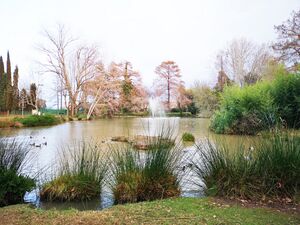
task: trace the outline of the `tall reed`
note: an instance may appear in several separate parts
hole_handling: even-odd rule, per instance
[[[83,141],[75,143],[73,146],[68,146],[62,149],[59,156],[57,167],[57,172],[52,180],[43,184],[40,194],[42,200],[53,201],[73,201],[88,200],[100,197],[102,185],[105,175],[107,167],[103,152],[98,148],[98,144],[92,141],[89,142]]]
[[[236,147],[230,147],[218,142],[214,143],[208,140],[197,145],[197,150],[198,156],[193,161],[195,173],[205,182],[205,187],[208,194],[226,197],[234,197],[250,199],[263,199],[267,197],[274,197],[283,198],[288,197],[292,198],[299,194],[300,186],[300,138],[290,133],[284,132],[278,132],[271,134],[268,138],[262,137],[253,143],[251,147],[247,149],[243,144]]]
[[[111,165],[110,169],[111,173],[110,179],[111,181],[110,186],[114,195],[115,203],[137,202],[151,200],[160,199],[177,196],[180,194],[180,189],[179,184],[181,177],[178,166],[181,158],[181,147],[174,145],[174,141],[170,135],[172,133],[167,131],[165,132],[160,132],[159,135],[154,138],[152,137],[147,140],[148,150],[144,151],[136,151],[130,146],[119,146],[112,149]]]

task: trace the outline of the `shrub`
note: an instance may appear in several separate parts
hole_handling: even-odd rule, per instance
[[[29,154],[30,150],[27,145],[18,143],[14,139],[13,141],[6,139],[0,139],[0,206],[3,206],[13,204],[22,203],[26,191],[31,191],[35,186],[35,181],[31,178],[22,174],[25,169],[25,164],[28,163],[31,158]]]
[[[179,147],[171,147],[174,145],[166,145],[166,137],[161,136],[149,145],[149,150],[141,152],[142,151],[136,151],[129,147],[128,149],[120,148],[114,149],[112,158],[111,167],[112,176],[110,185],[114,196],[115,202],[116,203],[138,202],[179,196],[180,192],[179,184],[180,178],[179,172],[177,168],[180,158],[181,152]],[[174,141],[169,140],[168,143],[172,143]]]
[[[276,78],[272,84],[271,89],[271,94],[274,100],[274,102],[278,108],[278,114],[285,122],[288,127],[296,128],[300,128],[300,74],[279,74]]]
[[[240,134],[248,134],[252,135],[264,129],[273,128],[276,124],[281,125],[282,121],[287,127],[296,128],[300,127],[300,74],[278,74],[274,81],[268,83],[266,82],[261,82],[251,86],[247,86],[243,88],[235,87],[230,87],[225,90],[222,97],[220,108],[220,110],[216,111],[211,120],[211,129],[217,133]]]
[[[60,123],[60,119],[53,115],[47,114],[45,115],[31,115],[27,116],[24,118],[16,118],[17,121],[22,123],[24,126],[29,127],[42,126],[46,126],[55,125]]]
[[[215,145],[209,141],[203,143],[197,146],[198,157],[193,161],[195,174],[205,182],[206,192],[211,195],[215,195],[223,197],[246,198],[244,199],[260,200],[266,197],[276,198],[295,197],[300,190],[300,138],[287,133],[286,134],[276,133],[267,138],[262,138],[253,144],[251,148],[247,149],[242,144],[233,149],[219,142]]]
[[[234,86],[226,88],[223,94],[221,102],[220,110],[216,111],[212,119],[211,124],[211,128],[217,133],[240,134],[254,134],[264,129],[274,126],[276,121],[276,108],[273,103],[273,100],[270,94],[270,85],[266,83],[258,83],[258,84],[242,88]]]
[[[93,142],[88,143],[82,142],[77,144],[73,147],[69,147],[62,150],[57,167],[57,173],[52,180],[47,182],[43,185],[40,194],[41,200],[52,201],[68,201],[89,200],[100,197],[101,191],[101,187],[106,171],[106,167],[101,150],[97,148],[98,144]]]
[[[183,132],[182,139],[183,141],[188,142],[194,142],[195,140],[195,136],[194,138],[193,134],[185,132],[184,134]]]

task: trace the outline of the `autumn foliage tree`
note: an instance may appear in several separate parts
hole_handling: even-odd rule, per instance
[[[155,72],[158,76],[159,77],[155,80],[155,84],[156,94],[162,98],[166,103],[168,110],[170,110],[171,106],[171,98],[176,96],[178,89],[178,87],[182,84],[180,70],[177,64],[173,61],[165,61],[160,64],[160,65],[156,67]]]

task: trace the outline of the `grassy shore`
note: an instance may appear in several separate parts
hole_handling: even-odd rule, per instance
[[[78,211],[73,209],[61,211],[55,210],[47,210],[35,209],[27,205],[17,205],[1,208],[0,211],[1,224],[92,224],[247,224],[251,225],[256,224],[291,224],[300,224],[300,218],[299,214],[288,212],[281,212],[277,210],[266,208],[261,208],[245,207],[237,205],[230,205],[223,203],[217,203],[216,199],[206,198],[201,199],[195,198],[178,198],[172,199],[149,202],[121,205],[116,206],[102,211]]]

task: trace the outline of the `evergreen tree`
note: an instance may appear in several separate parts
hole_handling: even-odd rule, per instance
[[[5,104],[4,97],[4,84],[5,86],[4,81],[4,64],[2,56],[0,56],[0,111],[3,111],[4,109]]]
[[[9,52],[7,52],[7,60],[6,79],[6,86],[5,93],[6,99],[5,107],[7,111],[11,111],[13,103],[13,90],[12,86],[11,69],[11,65]]]
[[[19,97],[18,81],[19,77],[18,71],[18,67],[17,65],[14,71],[13,78],[13,110],[14,110],[18,109]]]

